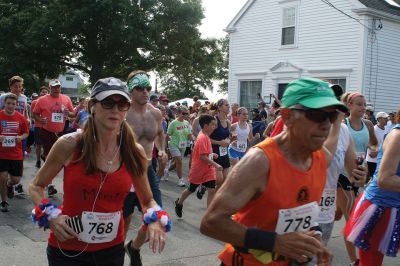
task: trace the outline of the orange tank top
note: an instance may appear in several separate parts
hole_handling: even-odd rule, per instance
[[[268,231],[275,231],[278,219],[280,209],[286,209],[293,208],[313,202],[319,202],[323,191],[326,179],[326,171],[327,167],[325,153],[322,149],[312,153],[312,165],[308,171],[303,172],[295,168],[287,161],[277,143],[272,138],[268,138],[256,146],[264,151],[270,163],[270,167],[268,181],[262,194],[256,199],[249,202],[241,209],[236,214],[234,220],[248,227],[256,227]],[[220,253],[219,257],[225,265],[233,265],[232,260],[234,253],[234,249],[231,244],[227,244],[224,250]],[[243,266],[265,265],[255,259],[252,254],[241,253],[244,262]],[[288,261],[275,261],[267,264],[269,266],[284,265],[288,265]]]

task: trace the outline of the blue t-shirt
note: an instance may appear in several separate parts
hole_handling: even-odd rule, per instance
[[[371,182],[368,186],[365,191],[365,198],[375,204],[379,206],[393,208],[391,207],[400,208],[400,192],[395,192],[386,190],[379,188],[377,183],[379,170],[383,153],[382,147],[381,147],[378,154],[377,161],[377,167],[375,173]],[[400,176],[400,163],[399,163],[396,174]],[[392,128],[396,130],[400,129],[400,124],[398,124]]]
[[[83,127],[86,122],[88,118],[89,114],[87,111],[80,111],[78,115],[79,117],[79,127],[82,128],[83,128]]]

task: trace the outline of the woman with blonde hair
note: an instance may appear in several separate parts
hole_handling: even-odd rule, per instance
[[[229,102],[225,99],[219,99],[216,103],[212,104],[210,110],[214,111],[216,112],[215,116],[217,120],[217,127],[214,131],[210,136],[211,141],[213,150],[213,152],[219,156],[214,161],[223,167],[222,175],[222,179],[217,177],[217,189],[222,185],[229,172],[230,164],[228,152],[228,147],[230,143],[230,129],[231,125],[228,119],[228,115],[230,110]]]
[[[366,109],[366,102],[365,98],[362,94],[355,92],[341,97],[346,102],[349,109],[349,116],[344,121],[348,128],[353,140],[356,153],[360,164],[363,164],[366,156],[367,148],[370,148],[370,157],[376,157],[378,149],[377,144],[378,144],[373,125],[369,120],[363,119]],[[339,176],[337,195],[337,211],[335,219],[338,220],[342,213],[346,220],[348,220],[355,201],[355,199],[358,194],[358,187],[354,186],[348,177],[348,173],[344,173]],[[349,256],[352,263],[356,265],[357,261],[356,249],[353,244],[345,240],[346,248]]]

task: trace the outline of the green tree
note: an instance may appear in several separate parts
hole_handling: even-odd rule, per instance
[[[217,42],[218,48],[219,53],[220,51],[219,61],[218,61],[216,66],[217,72],[216,79],[219,80],[219,92],[222,93],[227,93],[228,91],[228,85],[229,63],[229,35],[226,35],[225,37],[218,40]]]
[[[201,39],[198,28],[204,16],[200,0],[144,0],[140,1],[130,0],[16,0],[10,1],[0,0],[0,83],[15,74],[21,73],[35,77],[39,85],[47,77],[53,77],[70,67],[88,73],[92,85],[97,79],[107,76],[114,76],[124,79],[132,69],[155,70],[160,74],[161,84],[173,93],[183,91],[185,95],[198,93],[200,88],[210,88],[212,79],[216,77],[216,64],[221,59],[215,39]]]

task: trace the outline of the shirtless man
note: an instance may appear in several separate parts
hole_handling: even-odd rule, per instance
[[[159,186],[160,179],[156,175],[151,163],[154,144],[158,151],[157,156],[166,162],[168,158],[165,149],[165,139],[162,127],[162,115],[159,109],[155,108],[148,102],[151,89],[150,81],[146,72],[142,71],[133,71],[128,76],[127,83],[131,98],[131,107],[127,114],[126,120],[132,127],[137,138],[137,142],[141,144],[145,150],[148,161],[148,178],[155,201],[162,207],[161,193]],[[131,259],[131,264],[136,266],[141,265],[140,248],[146,241],[146,232],[141,228],[138,233],[137,237],[133,240],[129,241],[125,248]],[[127,233],[135,206],[140,210],[140,204],[135,193],[131,190],[125,201],[124,207],[125,229],[125,237]]]

